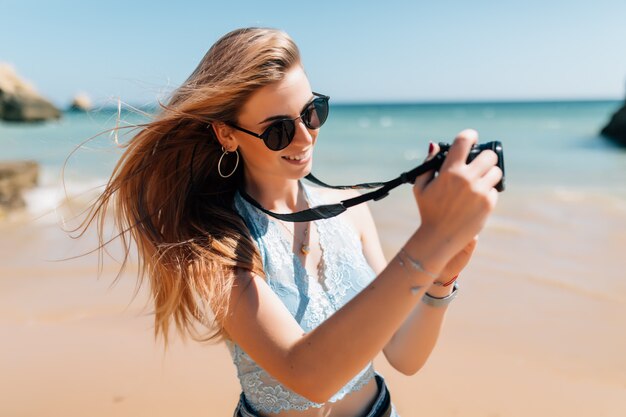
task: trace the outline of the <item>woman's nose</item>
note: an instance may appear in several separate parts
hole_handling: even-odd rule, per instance
[[[298,142],[302,144],[308,144],[313,143],[314,139],[312,132],[308,129],[300,117],[296,121],[296,131],[294,137],[293,142]]]

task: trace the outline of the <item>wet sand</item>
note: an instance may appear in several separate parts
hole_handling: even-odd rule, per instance
[[[425,368],[412,377],[403,376],[389,366],[381,355],[374,360],[378,371],[386,377],[398,412],[404,417],[431,416],[626,416],[626,196],[591,190],[554,189],[528,193],[522,191],[503,193],[498,209],[480,239],[476,255],[460,279],[461,293],[450,308],[440,340]],[[152,320],[143,289],[131,303],[135,282],[132,272],[123,276],[117,285],[110,287],[117,269],[109,262],[97,280],[97,258],[92,255],[66,262],[51,262],[95,247],[92,235],[78,242],[69,240],[57,225],[41,222],[0,222],[0,416],[231,416],[240,388],[225,346],[176,341],[165,354],[153,337]],[[417,225],[414,205],[407,190],[371,205],[386,253],[390,258]]]

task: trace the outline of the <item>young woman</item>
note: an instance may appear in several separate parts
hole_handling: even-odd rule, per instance
[[[465,164],[470,147],[478,141],[476,132],[468,130],[458,134],[437,176],[432,171],[418,177],[413,187],[422,223],[391,262],[385,261],[370,211],[363,203],[332,219],[293,223],[272,218],[249,201],[273,212],[290,213],[352,197],[357,193],[312,187],[299,181],[312,170],[313,150],[328,112],[328,97],[314,92],[303,69],[297,47],[285,33],[270,29],[248,28],[230,32],[213,45],[191,76],[174,94],[157,117],[142,128],[129,143],[107,187],[91,213],[89,223],[97,217],[101,229],[110,203],[127,248],[131,239],[137,244],[143,277],[148,277],[155,307],[156,332],[167,344],[169,327],[172,321],[180,332],[202,340],[223,338],[230,349],[243,390],[234,416],[397,416],[382,377],[372,369],[372,360],[381,350],[392,366],[408,376],[420,370],[435,345],[448,303],[456,296],[456,277],[472,256],[476,237],[497,202],[495,185],[502,178],[494,152],[484,151],[469,164]],[[431,144],[430,156],[438,150]]]

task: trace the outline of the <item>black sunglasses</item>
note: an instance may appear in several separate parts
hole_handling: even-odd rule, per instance
[[[277,151],[284,149],[291,143],[295,135],[296,127],[296,120],[300,118],[307,128],[315,130],[320,128],[327,119],[329,111],[329,96],[320,94],[313,92],[315,98],[306,105],[300,116],[293,119],[280,119],[273,122],[260,134],[250,131],[239,126],[232,122],[227,122],[226,124],[242,132],[263,140],[265,144],[270,150]]]

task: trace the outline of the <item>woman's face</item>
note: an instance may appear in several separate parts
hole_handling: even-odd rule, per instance
[[[237,144],[244,163],[246,180],[255,183],[262,181],[269,183],[280,180],[289,179],[299,179],[307,175],[312,170],[312,154],[318,131],[308,129],[303,123],[301,119],[296,119],[296,130],[292,142],[284,149],[277,151],[269,150],[263,141],[248,134],[233,129],[232,134]],[[294,119],[298,117],[314,97],[308,80],[303,69],[300,65],[296,65],[285,74],[284,80],[264,87],[254,93],[243,106],[237,121],[238,126],[256,133],[260,134],[277,118]]]

